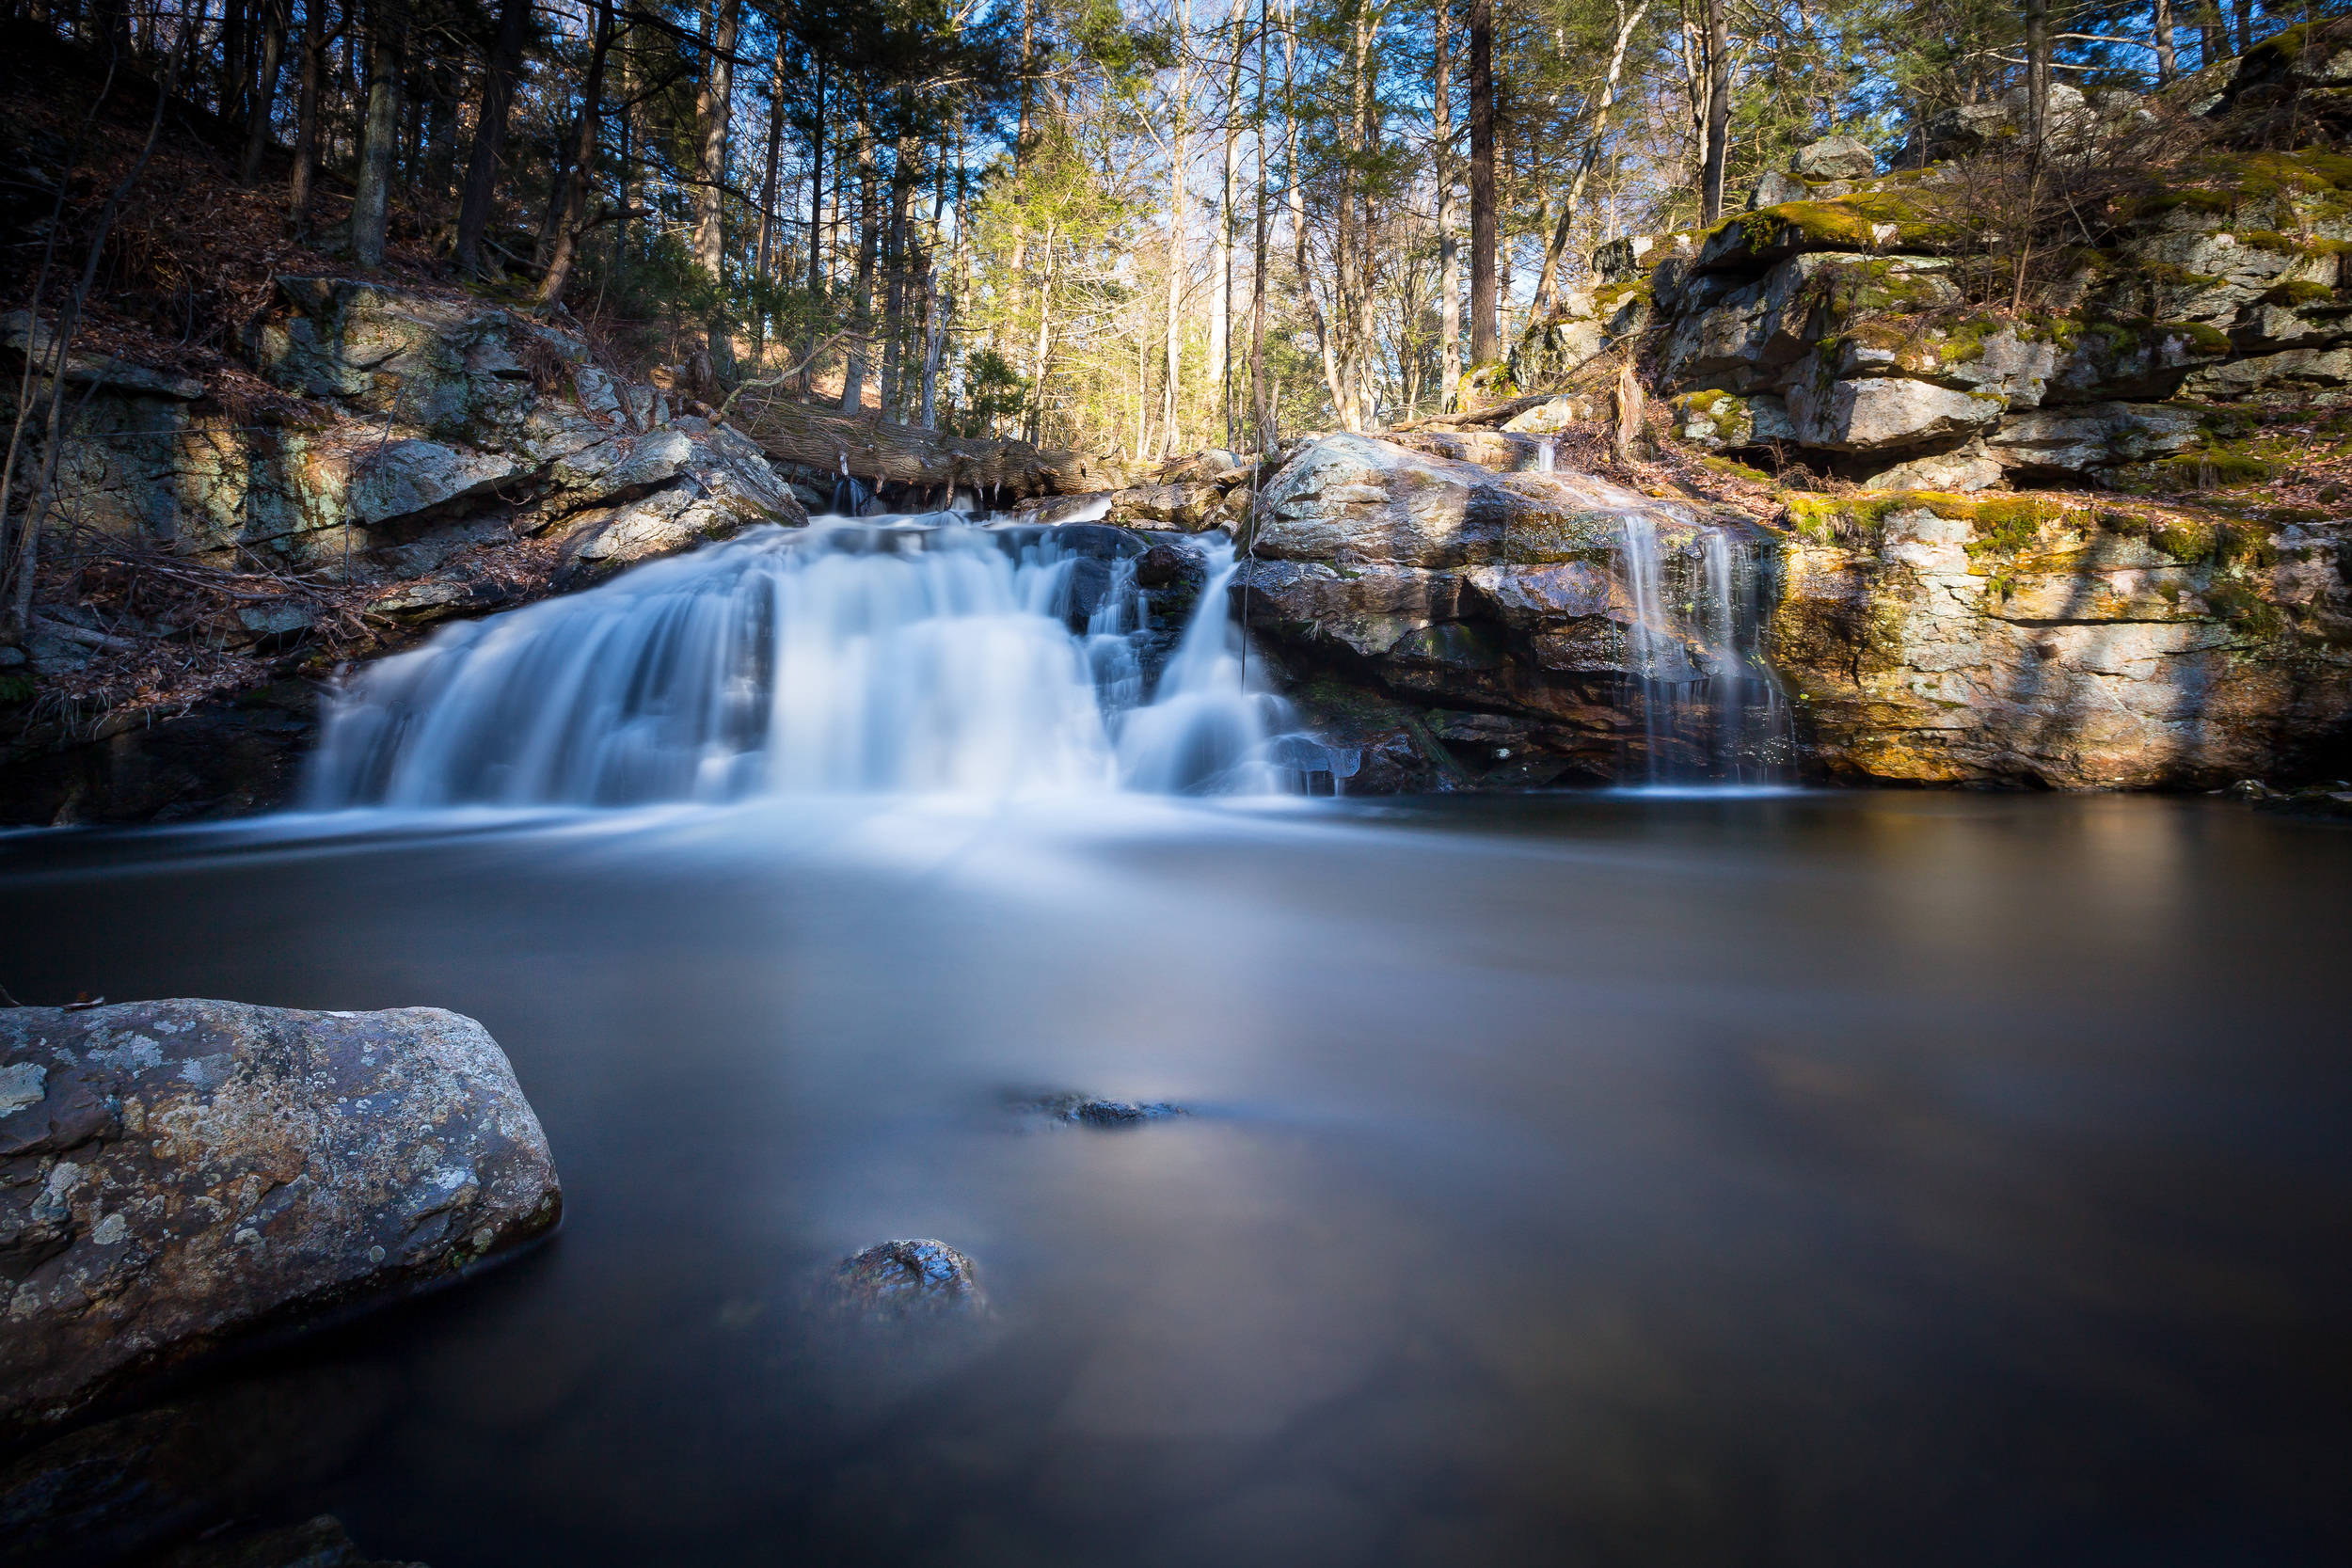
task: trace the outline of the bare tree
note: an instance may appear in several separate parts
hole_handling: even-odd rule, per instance
[[[494,206],[496,189],[506,141],[512,101],[529,35],[532,10],[531,0],[501,0],[493,44],[487,60],[476,128],[464,182],[455,246],[459,266],[469,275],[485,273],[480,247]],[[314,8],[324,0],[309,0]]]
[[[405,69],[406,13],[403,0],[373,0],[367,21],[369,76],[366,119],[351,221],[350,241],[353,254],[362,266],[372,269],[382,267],[388,237],[389,208],[402,115],[402,84]]]
[[[1496,178],[1496,111],[1493,60],[1493,0],[1470,0],[1469,92],[1470,96],[1471,246],[1470,267],[1471,361],[1480,367],[1499,361],[1502,354],[1497,292],[1498,214]]]
[[[696,102],[696,121],[700,135],[695,169],[694,215],[694,258],[723,293],[724,282],[723,205],[727,157],[727,135],[732,106],[732,62],[739,28],[740,0],[711,0],[709,51]],[[708,323],[707,343],[712,376],[722,382],[734,379],[732,344],[723,305]]]

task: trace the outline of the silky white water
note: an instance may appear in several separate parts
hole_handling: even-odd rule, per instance
[[[1645,733],[1644,772],[1648,784],[1780,784],[1792,777],[1789,715],[1785,694],[1756,648],[1763,609],[1759,572],[1749,546],[1720,529],[1702,529],[1695,537],[1696,552],[1664,550],[1653,517],[1627,515],[1617,556],[1634,613],[1628,633],[1628,704],[1640,706]]]
[[[688,555],[642,566],[597,589],[443,630],[426,646],[369,667],[333,703],[308,784],[311,805],[610,804],[803,793],[1263,792],[1296,783],[1297,771],[1269,759],[1288,712],[1276,697],[1244,691],[1238,637],[1225,611],[1232,552],[1221,535],[1207,536],[1207,580],[1147,702],[1148,603],[1136,588],[1130,544],[1051,528],[977,528],[961,513],[887,519],[821,519],[806,531],[764,527]]]

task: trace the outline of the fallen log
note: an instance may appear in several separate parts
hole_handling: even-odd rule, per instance
[[[1007,501],[1034,496],[1092,493],[1125,487],[1139,481],[1141,471],[1119,457],[1037,447],[1021,440],[975,438],[882,421],[878,415],[844,416],[779,399],[739,407],[734,422],[773,459],[831,475],[844,471],[878,491],[886,485],[915,492],[935,491],[934,503],[945,505],[951,488],[973,490]]]

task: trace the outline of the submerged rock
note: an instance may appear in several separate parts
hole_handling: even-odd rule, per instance
[[[871,1320],[895,1320],[916,1316],[979,1316],[986,1312],[986,1299],[977,1283],[973,1262],[958,1250],[934,1239],[892,1240],[868,1248],[841,1262],[833,1273],[832,1293],[835,1307]]]
[[[184,998],[70,1010],[24,1006],[0,1012],[0,1277],[8,1280],[7,1333],[0,1337],[0,1429],[60,1417],[135,1375],[173,1365],[253,1328],[371,1296],[430,1284],[548,1230],[561,1215],[561,1192],[544,1134],[501,1051],[478,1022],[437,1008],[326,1014]]]
[[[1072,1091],[1028,1098],[1016,1103],[1022,1114],[1054,1123],[1107,1128],[1129,1127],[1190,1114],[1183,1107],[1168,1102],[1131,1102],[1106,1100]]]

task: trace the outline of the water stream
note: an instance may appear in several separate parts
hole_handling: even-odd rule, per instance
[[[1780,785],[1794,782],[1793,746],[1787,696],[1758,651],[1765,607],[1762,575],[1751,546],[1719,527],[1698,531],[1693,547],[1663,548],[1655,518],[1629,514],[1623,520],[1619,568],[1632,606],[1624,705],[1640,713],[1645,741],[1640,769],[1648,785]]]
[[[307,786],[312,806],[721,801],[776,793],[1263,792],[1298,782],[1271,746],[1290,722],[1279,698],[1243,691],[1238,638],[1225,609],[1233,556],[1222,534],[1204,538],[1205,579],[1163,669],[1146,667],[1155,638],[1150,600],[1136,585],[1132,536],[1104,529],[974,526],[967,513],[819,521],[804,531],[766,526],[686,556],[644,565],[597,589],[442,630],[426,646],[367,668],[333,705]]]
[[[320,1009],[442,1006],[482,1020],[512,1059],[563,1171],[566,1227],[548,1247],[449,1290],[220,1365],[171,1395],[212,1420],[213,1469],[175,1458],[174,1495],[262,1525],[337,1514],[370,1557],[452,1568],[970,1564],[1074,1568],[1546,1568],[1560,1564],[2331,1564],[2350,1553],[2352,1112],[2340,996],[2352,836],[2207,800],[1883,792],[1692,798],[1605,794],[1320,801],[1106,793],[1042,800],[800,796],[610,812],[356,814],[0,842],[7,986],[24,999],[208,995]],[[975,1258],[993,1309],[972,1335],[842,1335],[810,1301],[810,1282],[837,1258],[890,1237],[939,1237]],[[1191,1116],[1128,1131],[1034,1128],[1007,1112],[1007,1096],[1066,1089],[1184,1104]],[[138,1501],[95,1465],[71,1479],[120,1517]]]

